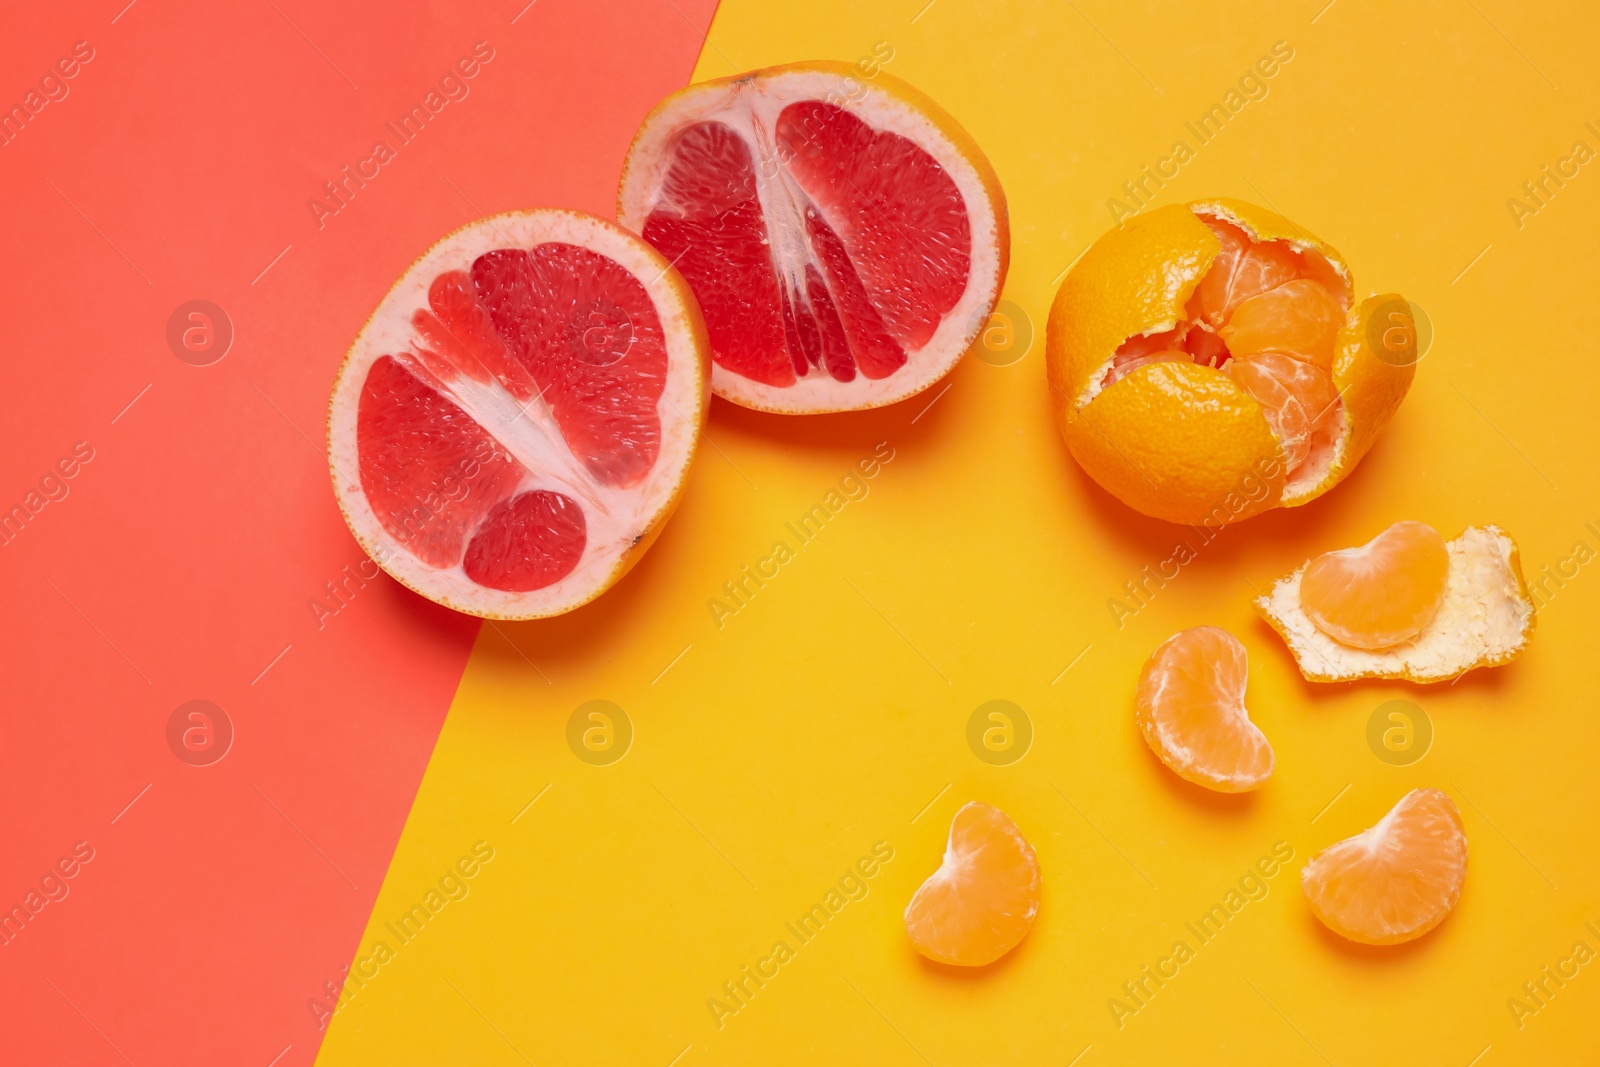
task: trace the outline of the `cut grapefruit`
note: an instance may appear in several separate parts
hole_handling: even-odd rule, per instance
[[[1391,295],[1354,303],[1351,274],[1336,251],[1273,212],[1238,201],[1219,199],[1157,208],[1127,221],[1098,240],[1069,271],[1054,300],[1047,329],[1047,371],[1058,424],[1078,464],[1107,491],[1141,513],[1173,522],[1222,526],[1275,507],[1303,505],[1337,485],[1365,454],[1402,400],[1414,375],[1414,357],[1373,349],[1370,321],[1390,315],[1410,323],[1404,302]]]
[[[1162,643],[1143,666],[1136,690],[1136,721],[1149,747],[1179,777],[1214,791],[1233,793],[1255,790],[1273,773],[1274,754],[1263,732],[1249,719],[1244,700],[1247,681],[1247,656],[1243,645],[1228,631],[1211,625],[1181,631]]]
[[[866,80],[847,63],[815,62],[770,68],[690,86],[667,98],[646,117],[627,155],[619,190],[618,221],[644,237],[681,271],[700,301],[712,348],[714,393],[747,407],[789,414],[879,407],[915,394],[946,374],[977,337],[999,297],[1008,264],[1009,234],[1005,200],[995,173],[975,143],[948,114],[921,93],[885,73]]]
[[[1450,681],[1471,669],[1506,664],[1526,650],[1536,623],[1535,608],[1523,577],[1516,543],[1496,525],[1469,528],[1448,543],[1422,522],[1397,523],[1367,545],[1324,554],[1280,580],[1256,602],[1257,610],[1286,641],[1304,677],[1315,682],[1340,682],[1369,677],[1402,679],[1422,683]]]
[[[1453,801],[1439,789],[1416,789],[1404,796],[1377,824],[1316,854],[1302,870],[1302,889],[1318,919],[1339,935],[1365,945],[1393,945],[1418,938],[1441,923],[1458,901],[1466,873],[1468,848],[1460,813]]]
[[[473,222],[441,240],[402,275],[356,338],[336,378],[329,411],[329,462],[338,501],[350,528],[368,555],[399,581],[439,604],[485,618],[522,619],[556,615],[586,603],[614,583],[645,551],[678,501],[708,400],[709,356],[699,311],[683,279],[651,247],[607,221],[569,211],[541,210],[503,214]]]
[[[1030,930],[1041,902],[1041,876],[1036,854],[1013,821],[997,807],[974,800],[961,807],[953,819],[942,864],[919,888],[903,913],[907,931],[917,951],[936,962],[964,966],[982,966],[1000,958],[1020,943]]]

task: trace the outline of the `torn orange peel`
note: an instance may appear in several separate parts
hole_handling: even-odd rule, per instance
[[[1371,446],[1408,391],[1415,367],[1401,360],[1379,358],[1368,341],[1368,320],[1399,297],[1389,294],[1354,303],[1350,271],[1334,249],[1273,212],[1236,200],[1212,199],[1147,211],[1100,238],[1069,271],[1053,303],[1047,330],[1047,370],[1057,422],[1075,459],[1096,482],[1135,510],[1167,521],[1218,526],[1274,508],[1299,506],[1325,493],[1345,477]],[[1260,360],[1258,367],[1230,366]]]
[[[1316,622],[1315,613],[1321,611],[1326,626],[1330,610],[1348,618],[1362,618],[1371,603],[1383,601],[1354,588],[1341,592],[1320,587],[1343,569],[1344,579],[1357,587],[1365,580],[1335,554],[1335,561],[1318,569],[1322,556],[1276,582],[1268,593],[1255,601],[1258,611],[1285,640],[1303,676],[1314,682],[1339,682],[1362,678],[1390,678],[1422,683],[1449,681],[1472,669],[1504,665],[1525,651],[1536,623],[1535,608],[1523,577],[1516,543],[1496,525],[1469,528],[1444,544],[1447,560],[1443,592],[1434,611],[1414,637],[1385,648],[1362,648],[1337,639]],[[1421,588],[1400,594],[1400,600],[1425,595]],[[1436,565],[1437,559],[1419,565],[1427,569]],[[1376,633],[1369,621],[1365,633]],[[1306,592],[1313,594],[1309,611]],[[1308,578],[1316,588],[1307,590]]]

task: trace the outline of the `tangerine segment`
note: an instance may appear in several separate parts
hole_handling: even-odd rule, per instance
[[[1442,536],[1430,526],[1416,521],[1397,522],[1363,546],[1324,553],[1308,563],[1300,583],[1300,606],[1318,629],[1340,643],[1362,649],[1386,649],[1413,639],[1434,619],[1444,598],[1449,574],[1449,554]]]
[[[1240,302],[1218,332],[1235,358],[1270,351],[1285,352],[1315,364],[1330,374],[1338,335],[1345,322],[1345,311],[1323,285],[1308,279],[1295,279]]]
[[[1145,739],[1157,756],[1182,778],[1215,791],[1234,793],[1257,789],[1272,773],[1275,758],[1265,736],[1250,720],[1244,704],[1248,663],[1244,647],[1232,634],[1218,627],[1204,626],[1178,632],[1158,647],[1143,667],[1136,690],[1136,720]]]
[[[1302,870],[1302,888],[1318,920],[1348,940],[1371,945],[1391,945],[1413,940],[1437,926],[1457,903],[1466,873],[1468,847],[1459,810],[1448,796],[1438,789],[1416,789],[1406,795],[1373,827],[1333,845],[1314,856]]]
[[[1242,389],[1262,405],[1264,415],[1283,447],[1288,469],[1299,468],[1311,454],[1313,430],[1338,407],[1338,394],[1330,375],[1319,367],[1280,352],[1265,352],[1250,356],[1231,359],[1224,369]]]
[[[955,813],[941,865],[919,888],[903,913],[908,935],[917,951],[936,962],[964,966],[983,966],[1005,955],[1028,935],[1041,901],[1041,874],[1035,853],[1011,818],[992,805],[972,800]]]
[[[1214,327],[1221,327],[1240,303],[1283,284],[1306,276],[1304,260],[1285,241],[1255,242],[1237,225],[1213,216],[1200,214],[1199,219],[1210,228],[1221,244],[1222,250],[1197,288],[1189,306],[1191,313]]]

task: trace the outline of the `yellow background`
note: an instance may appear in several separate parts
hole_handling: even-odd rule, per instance
[[[1295,55],[1158,197],[1161,203],[1225,194],[1274,207],[1343,251],[1361,292],[1401,290],[1427,311],[1437,335],[1398,418],[1352,478],[1316,504],[1230,528],[1119,630],[1106,603],[1146,566],[1167,558],[1183,530],[1134,516],[1084,478],[1049,420],[1041,341],[1012,366],[964,360],[933,407],[934,390],[888,411],[808,420],[762,416],[716,402],[682,507],[640,567],[598,603],[555,621],[484,626],[386,880],[360,953],[480,839],[496,858],[334,1018],[320,1063],[941,1064],[1015,1063],[1534,1064],[1594,1062],[1600,963],[1590,963],[1519,1030],[1506,1002],[1599,924],[1594,638],[1600,619],[1600,562],[1591,562],[1552,597],[1521,661],[1444,686],[1304,684],[1249,598],[1316,551],[1361,542],[1398,518],[1424,519],[1448,535],[1493,520],[1517,537],[1530,579],[1597,536],[1595,298],[1600,162],[1589,163],[1519,228],[1506,201],[1600,126],[1595,22],[1582,6],[1485,1],[1126,5],[1104,1],[850,3],[723,0],[697,78],[804,58],[858,59],[893,49],[884,68],[939,99],[987,150],[1009,197],[1014,255],[1005,294],[1042,330],[1056,278],[1112,222],[1106,201],[1157,160],[1279,40]],[[1378,951],[1339,942],[1311,919],[1298,890],[1298,868],[1314,850],[1366,827],[1412,786],[1441,786],[1463,808],[1471,867],[1460,905],[1439,930],[1413,945]],[[1256,796],[1222,799],[1182,784],[1152,758],[1133,726],[1130,698],[1140,663],[1172,631],[1205,622],[1230,627],[1250,649],[1249,707],[1277,751],[1277,773]],[[905,940],[899,912],[938,860],[953,811],[975,797],[1007,810],[1039,851],[1045,898],[1032,936],[993,968],[959,974],[921,961]],[[869,488],[719,630],[706,604],[882,440],[895,451]],[[705,1002],[772,946],[878,840],[895,849],[862,901],[852,903],[719,1030]],[[1280,839],[1296,858],[1139,1012],[1118,1028],[1106,1003],[1176,940]],[[1397,697],[1419,703],[1436,728],[1432,751],[1409,768],[1381,763],[1365,742],[1370,712]],[[1034,723],[1032,750],[1010,767],[981,763],[965,744],[968,715],[994,698],[1016,701]],[[567,716],[592,698],[620,704],[636,730],[631,752],[610,767],[582,763],[566,745]]]

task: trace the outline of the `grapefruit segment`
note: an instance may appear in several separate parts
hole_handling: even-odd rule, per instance
[[[404,274],[358,336],[336,379],[329,415],[330,470],[347,524],[371,557],[401,582],[447,607],[492,618],[530,618],[560,613],[591,600],[626,572],[655,536],[680,494],[708,396],[709,354],[699,313],[683,279],[652,248],[609,223],[573,212],[531,210],[480,220],[446,237]]]
[[[1255,790],[1271,775],[1274,765],[1274,754],[1264,735],[1249,718],[1244,701],[1247,678],[1246,649],[1232,634],[1218,627],[1204,626],[1178,632],[1156,649],[1142,669],[1136,689],[1136,721],[1150,749],[1180,777],[1214,791],[1234,793]]]
[[[1416,789],[1404,796],[1377,824],[1316,854],[1302,870],[1302,889],[1317,918],[1335,932],[1352,941],[1373,945],[1391,945],[1417,939],[1441,923],[1458,901],[1466,874],[1468,847],[1459,810],[1448,795],[1437,789]]]
[[[918,889],[903,913],[908,935],[919,953],[938,962],[962,966],[983,966],[1005,955],[1028,935],[1041,901],[1041,876],[1036,854],[1013,821],[997,807],[975,800],[961,807],[953,819],[941,865]]]
[[[745,406],[790,413],[851,410],[888,404],[922,390],[948,372],[984,326],[1003,283],[1009,248],[1005,202],[992,169],[964,131],[930,100],[884,73],[864,82],[848,64],[815,62],[763,70],[688,87],[664,101],[645,119],[630,149],[619,191],[617,217],[677,265],[700,301],[712,347],[714,392]]]

